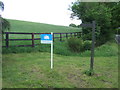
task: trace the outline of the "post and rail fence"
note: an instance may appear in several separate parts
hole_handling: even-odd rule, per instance
[[[5,45],[2,47],[8,47],[6,48],[11,47],[29,47],[27,46],[33,47],[37,45],[39,44],[35,44],[35,40],[40,40],[40,36],[39,38],[35,38],[35,35],[47,34],[51,34],[49,33],[29,33],[15,32],[4,32],[5,40],[4,38],[5,42]],[[80,37],[81,36],[81,32],[71,32],[67,33],[53,33],[53,41],[56,39],[60,40],[58,41],[63,41],[63,38],[69,39],[67,38],[72,37]],[[10,34],[17,34],[22,35],[20,34],[25,35],[31,35],[31,39],[10,39],[10,36],[9,38]],[[12,46],[8,43],[11,41],[22,41],[20,40],[26,41],[31,40],[31,45],[16,45]],[[57,35],[57,37],[54,36]],[[58,36],[59,36],[59,37],[58,38]]]

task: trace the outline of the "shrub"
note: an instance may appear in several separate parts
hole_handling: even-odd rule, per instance
[[[73,27],[78,27],[74,24],[72,23],[68,26]]]
[[[67,44],[66,42],[54,42],[54,53],[67,56],[70,55],[72,55],[71,51],[69,49],[68,51]]]
[[[87,70],[83,73],[89,76],[93,76],[94,75],[94,71],[90,69],[91,70]]]
[[[92,41],[88,40],[86,40],[85,42],[84,40],[83,46],[84,50],[90,50],[91,49],[91,45]]]
[[[83,43],[82,39],[73,37],[72,37],[68,39],[68,47],[69,47],[71,51],[75,52],[79,52],[83,50]]]

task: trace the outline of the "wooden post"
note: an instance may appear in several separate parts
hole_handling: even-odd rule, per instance
[[[72,38],[72,34],[71,32],[71,36]]]
[[[62,41],[62,34],[60,32],[60,41]]]
[[[8,49],[9,45],[9,33],[6,33],[6,46]]]
[[[53,34],[53,43],[54,41],[54,32]]]
[[[74,31],[74,37],[76,37],[76,33]]]
[[[77,36],[79,39],[80,35],[80,32],[77,32]]]
[[[32,47],[34,47],[34,33],[32,33]]]
[[[93,24],[92,29],[92,42],[91,55],[90,65],[90,69],[93,70],[94,57],[94,53],[95,41],[95,21],[93,21],[92,24]]]
[[[68,39],[68,33],[66,33],[66,39]]]

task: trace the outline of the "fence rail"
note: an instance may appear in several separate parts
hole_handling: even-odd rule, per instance
[[[35,44],[35,40],[40,40],[40,38],[35,38],[35,35],[46,34],[52,34],[50,33],[29,33],[15,32],[4,32],[4,34],[6,38],[4,39],[5,41],[5,46],[2,47],[8,47],[6,48],[11,47],[26,47],[30,46],[33,47],[39,44]],[[53,42],[55,39],[59,39],[59,41],[63,41],[63,38],[69,39],[67,38],[70,37],[77,37],[81,36],[81,32],[72,32],[68,33],[53,33]],[[10,39],[9,35],[10,37],[10,34],[18,34],[31,35],[31,39]],[[32,41],[31,44],[32,45],[18,45],[10,46],[9,43],[11,41],[22,41],[20,40],[27,41]],[[56,38],[55,35],[59,35],[59,37],[57,36]],[[63,35],[64,35],[65,36],[63,36]]]

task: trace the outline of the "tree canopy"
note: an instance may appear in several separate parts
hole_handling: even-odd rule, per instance
[[[120,3],[114,2],[116,3],[108,2],[109,3],[101,2],[83,2],[77,1],[73,3],[72,4],[70,9],[73,13],[71,14],[71,18],[78,17],[78,19],[81,19],[83,23],[87,23],[88,22],[92,23],[92,21],[96,20],[96,36],[97,42],[98,44],[102,44],[106,42],[106,41],[110,39],[112,32],[113,34],[113,29],[117,28],[118,26],[119,28],[119,24],[120,24],[118,20],[120,20],[118,16],[119,16],[120,7]],[[83,28],[83,33],[84,39],[91,39],[91,29],[89,28]]]

